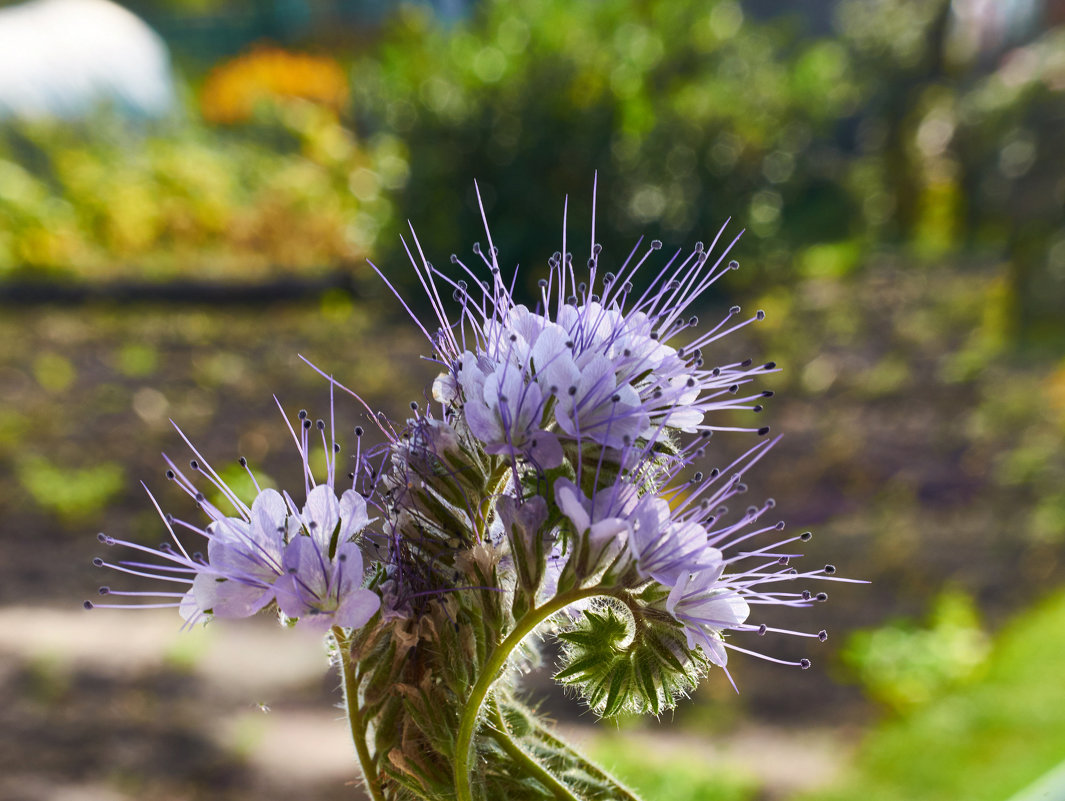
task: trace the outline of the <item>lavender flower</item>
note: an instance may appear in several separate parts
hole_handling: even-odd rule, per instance
[[[168,459],[167,477],[189,494],[211,521],[203,527],[165,515],[153,496],[148,492],[172,540],[154,548],[100,534],[102,544],[122,546],[148,555],[156,561],[122,560],[115,562],[94,559],[96,565],[169,584],[188,587],[182,592],[145,590],[121,591],[102,586],[100,594],[167,601],[127,604],[94,604],[86,601],[86,607],[177,607],[188,624],[216,616],[226,618],[248,617],[274,603],[284,616],[301,627],[323,630],[333,625],[356,627],[364,625],[380,607],[380,596],[363,586],[365,576],[362,553],[356,540],[369,523],[365,499],[352,487],[337,498],[335,484],[337,444],[326,445],[323,420],[317,423],[327,455],[327,480],[317,485],[309,467],[311,420],[301,411],[299,433],[290,426],[301,457],[308,500],[301,510],[287,493],[260,487],[244,459],[240,459],[258,492],[249,507],[196,450],[189,467],[215,489],[238,513],[230,517],[221,512],[174,462]],[[198,551],[190,552],[176,532],[181,528],[207,540],[207,557]]]

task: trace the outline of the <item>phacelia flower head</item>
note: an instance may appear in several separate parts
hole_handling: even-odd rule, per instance
[[[176,607],[189,624],[214,617],[245,618],[273,605],[294,625],[323,630],[335,625],[353,628],[363,626],[381,606],[378,594],[364,587],[366,575],[359,541],[370,521],[365,498],[353,485],[337,495],[336,478],[338,443],[326,440],[324,420],[314,423],[301,411],[294,427],[289,425],[302,461],[306,500],[301,508],[288,493],[261,487],[243,457],[240,461],[257,490],[248,506],[186,439],[196,458],[189,461],[189,471],[234,509],[235,515],[225,515],[202,491],[195,480],[168,458],[167,477],[189,494],[210,521],[204,526],[165,515],[149,491],[171,539],[156,548],[100,534],[102,544],[120,546],[145,554],[151,561],[125,559],[112,562],[97,558],[95,565],[160,582],[174,590],[118,590],[102,586],[100,594],[137,598],[148,602],[119,604],[85,602],[87,607]],[[317,484],[310,468],[310,447],[314,438],[320,438],[326,452],[327,480]],[[206,541],[206,553],[190,549],[178,531],[189,532]],[[366,464],[358,453],[352,483],[366,485]]]

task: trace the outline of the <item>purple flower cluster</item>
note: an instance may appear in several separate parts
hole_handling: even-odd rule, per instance
[[[526,503],[526,486],[544,487],[566,522],[547,538],[550,585],[582,549],[566,542],[568,535],[583,544],[582,581],[609,579],[631,587],[655,581],[668,593],[664,608],[683,628],[689,649],[699,648],[713,664],[726,664],[724,632],[780,631],[747,622],[753,605],[807,606],[828,596],[823,593],[777,591],[782,583],[833,577],[834,567],[800,573],[788,563],[797,555],[786,547],[807,536],[773,537],[784,528],[784,522],[762,523],[773,502],[730,515],[728,502],[748,489],[741,478],[778,440],[765,438],[727,468],[693,472],[714,432],[735,431],[765,436],[769,427],[727,425],[724,412],[758,412],[772,392],[747,389],[752,380],[776,371],[775,363],[731,362],[714,364],[710,348],[724,337],[765,317],[762,310],[742,318],[739,306],[732,306],[717,324],[702,332],[692,306],[716,281],[739,265],[727,257],[738,236],[712,256],[724,233],[724,226],[710,245],[672,253],[638,293],[636,279],[662,245],[657,241],[635,248],[617,269],[601,269],[602,247],[593,240],[579,279],[573,254],[563,250],[550,257],[548,276],[538,282],[540,298],[533,309],[515,300],[516,274],[505,282],[487,224],[488,250],[473,246],[489,277],[485,281],[456,254],[450,258],[465,277],[451,278],[426,260],[416,236],[409,254],[439,323],[432,334],[412,313],[445,369],[432,388],[447,420],[464,425],[486,453],[505,458],[515,476],[510,490]],[[441,287],[449,287],[459,312],[454,320],[442,300]],[[787,632],[824,640],[826,633]],[[788,664],[809,667],[806,659]]]
[[[290,426],[304,467],[306,500],[301,509],[289,494],[261,488],[242,457],[241,462],[258,492],[249,507],[199,454],[189,463],[190,471],[204,479],[237,514],[228,517],[198,488],[196,482],[168,458],[167,477],[189,494],[211,522],[203,527],[164,515],[153,498],[172,540],[154,548],[100,534],[100,542],[110,546],[119,545],[148,555],[155,561],[95,559],[96,565],[186,588],[182,591],[118,591],[102,586],[100,594],[157,599],[147,604],[105,604],[86,602],[86,607],[176,607],[189,624],[212,617],[237,618],[250,616],[273,604],[286,619],[301,627],[324,631],[333,626],[362,627],[378,610],[381,598],[372,590],[363,588],[365,576],[363,554],[357,540],[370,522],[365,498],[353,487],[336,494],[337,444],[326,445],[325,421],[316,421],[327,457],[327,480],[316,484],[309,466],[312,421],[301,411],[298,431]],[[190,552],[176,533],[180,528],[206,540],[206,556],[200,551]]]
[[[224,514],[171,462],[169,476],[196,501],[210,521],[203,527],[162,515],[172,541],[155,549],[101,535],[101,541],[147,553],[154,561],[97,561],[101,566],[183,587],[177,592],[119,592],[102,587],[102,594],[141,597],[140,606],[176,606],[189,623],[210,617],[243,617],[272,606],[287,620],[309,628],[362,627],[381,609],[381,625],[418,615],[419,602],[474,588],[462,567],[480,559],[499,568],[499,593],[528,592],[532,607],[567,589],[601,588],[606,596],[649,599],[693,654],[724,667],[728,648],[760,655],[725,638],[730,633],[783,631],[750,621],[753,607],[809,606],[826,594],[786,588],[807,580],[838,580],[831,566],[803,573],[790,566],[794,544],[809,535],[784,536],[782,520],[768,520],[774,502],[733,510],[746,474],[778,441],[764,437],[724,469],[701,470],[713,433],[730,430],[765,437],[768,426],[735,426],[737,412],[758,413],[772,392],[749,388],[753,381],[777,371],[773,362],[714,360],[716,342],[764,317],[761,311],[744,316],[736,305],[705,331],[693,312],[702,295],[738,264],[727,257],[736,239],[719,248],[724,226],[710,245],[674,252],[652,270],[661,242],[638,243],[623,262],[607,271],[593,228],[589,255],[579,269],[566,245],[552,256],[531,306],[516,300],[517,275],[505,281],[494,244],[473,247],[488,276],[452,255],[456,275],[450,276],[427,261],[418,242],[408,253],[437,319],[429,329],[412,313],[444,370],[432,386],[442,419],[417,411],[403,435],[379,424],[387,439],[381,469],[372,470],[358,451],[350,489],[337,489],[337,445],[323,420],[315,424],[302,413],[292,430],[304,471],[305,502],[299,507],[289,494],[261,488],[248,506],[198,454],[191,464],[192,473],[235,509],[235,515]],[[319,438],[327,456],[326,481],[316,484],[309,466],[310,441]],[[206,555],[185,549],[178,528],[207,540]],[[372,527],[367,499],[380,511],[380,522]],[[785,632],[824,640],[825,633]]]

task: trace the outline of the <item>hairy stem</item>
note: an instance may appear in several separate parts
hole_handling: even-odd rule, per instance
[[[506,721],[498,704],[492,702],[491,718],[494,724],[491,734],[514,761],[522,765],[529,774],[552,792],[557,801],[580,801],[577,797],[564,785],[522,748],[509,736]]]
[[[473,740],[479,714],[490,689],[498,677],[511,653],[526,637],[548,618],[575,602],[607,593],[602,586],[582,589],[574,589],[556,596],[541,606],[531,610],[518,620],[513,630],[490,654],[466,702],[460,721],[455,750],[454,776],[457,801],[473,801],[470,779],[470,767],[473,750]]]
[[[370,755],[366,742],[366,725],[361,716],[357,683],[350,653],[351,641],[340,626],[332,626],[331,631],[337,645],[343,684],[345,706],[351,732],[367,791],[373,801],[385,801],[374,763]]]

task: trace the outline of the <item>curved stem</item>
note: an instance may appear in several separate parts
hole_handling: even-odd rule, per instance
[[[350,653],[351,642],[340,626],[332,626],[331,631],[338,647],[344,694],[345,706],[351,732],[367,791],[373,801],[385,801],[374,764],[366,743],[366,725],[361,716],[359,705],[358,688]]]
[[[469,772],[473,748],[473,738],[479,713],[488,693],[513,650],[540,624],[574,602],[606,593],[602,586],[582,589],[574,589],[556,596],[541,606],[526,613],[516,624],[514,629],[490,654],[466,702],[460,722],[456,743],[454,772],[457,801],[473,801]]]
[[[514,761],[524,766],[525,770],[534,778],[550,790],[558,801],[580,801],[573,793],[530,755],[523,750],[508,734],[508,729],[505,719],[499,706],[492,702],[492,716],[495,727],[490,731],[501,746]]]

